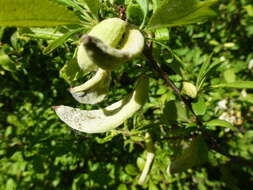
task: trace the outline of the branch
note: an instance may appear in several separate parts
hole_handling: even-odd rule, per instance
[[[213,139],[208,138],[208,136],[207,134],[201,126],[203,126],[203,124],[199,119],[194,113],[191,104],[191,100],[181,96],[180,91],[175,85],[169,78],[168,74],[163,71],[154,59],[152,55],[152,42],[149,42],[145,47],[144,52],[143,52],[148,61],[151,65],[153,69],[166,83],[176,94],[192,112],[195,118],[196,123],[200,126],[200,130],[202,131],[204,136],[209,139],[209,147],[215,151],[229,158],[231,162],[241,164],[241,165],[253,168],[253,162],[237,156],[233,156],[228,153],[223,151],[219,146],[212,146],[212,144],[216,144],[215,140]]]
[[[167,85],[179,96],[181,96],[180,93],[180,91],[169,78],[167,73],[166,73],[162,70],[154,59],[152,55],[152,45],[150,44],[147,45],[149,46],[145,46],[144,52],[143,52],[147,59],[150,63],[153,69],[154,70],[156,71],[159,76],[160,74],[160,77],[164,79]]]
[[[154,71],[162,78],[163,78],[166,83],[166,85],[170,87],[176,94],[184,103],[189,109],[193,114],[194,116],[194,118],[199,125],[202,126],[202,125],[197,117],[193,111],[191,104],[191,100],[182,96],[181,97],[180,91],[175,85],[169,78],[168,74],[161,69],[161,68],[154,59],[152,53],[152,43],[148,43],[143,52],[143,53],[147,59],[147,60],[151,65]]]

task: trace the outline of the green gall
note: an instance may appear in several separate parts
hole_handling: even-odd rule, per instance
[[[82,110],[62,105],[53,107],[55,111],[59,118],[69,126],[74,129],[82,132],[91,133],[101,133],[109,131],[119,126],[127,119],[133,116],[133,114],[139,110],[143,105],[146,101],[148,96],[148,87],[149,85],[148,78],[144,76],[139,79],[136,86],[135,90],[130,94],[123,99],[105,108],[96,110]]]
[[[111,74],[109,71],[101,70],[103,69],[98,69],[98,70],[94,76],[83,84],[69,89],[69,90],[72,95],[79,103],[86,104],[96,104],[104,100],[105,97],[108,92],[111,80]]]
[[[97,38],[88,35],[84,35],[81,40],[84,47],[90,60],[92,60],[94,65],[96,65],[101,68],[105,70],[112,70],[117,68],[122,63],[132,59],[142,53],[144,46],[144,38],[140,31],[139,31],[135,29],[131,29],[126,31],[126,33],[120,48],[118,49],[109,47],[102,41]]]
[[[126,29],[127,23],[124,21],[118,18],[111,18],[104,20],[92,28],[92,30],[87,34],[100,40],[106,45],[113,48],[117,46],[121,40],[124,33]],[[81,42],[79,46],[78,47],[77,56],[77,60],[79,65],[82,70],[87,71],[93,71],[97,70],[97,66],[89,57],[82,42]]]

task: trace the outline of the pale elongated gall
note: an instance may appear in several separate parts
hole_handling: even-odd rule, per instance
[[[149,133],[146,133],[145,137],[145,141],[147,152],[145,165],[140,177],[138,181],[138,184],[142,185],[144,184],[148,174],[151,168],[151,166],[155,156],[155,148],[151,137]]]
[[[87,34],[90,36],[95,37],[100,40],[108,46],[111,47],[115,47],[119,44],[126,29],[127,23],[124,21],[118,18],[110,18],[100,22],[100,23],[93,27],[91,31]],[[82,41],[78,47],[77,56],[77,60],[79,65],[82,70],[89,71],[93,71],[97,70],[97,65],[93,63],[93,62],[89,57],[82,43]]]
[[[98,69],[96,73],[91,79],[87,81],[83,84],[69,89],[69,90],[72,95],[79,103],[88,104],[95,104],[101,102],[106,96],[107,92],[108,92],[111,79],[111,73],[110,71],[106,71],[102,69]]]
[[[69,126],[74,129],[82,132],[91,133],[101,133],[109,131],[121,125],[125,120],[129,118],[137,111],[143,106],[147,99],[148,95],[148,77],[142,77],[138,80],[134,91],[123,99],[105,108],[101,109],[88,111],[89,110],[82,110],[63,105],[54,107],[56,113],[62,121],[63,121]]]

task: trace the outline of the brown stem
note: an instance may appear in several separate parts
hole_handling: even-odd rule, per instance
[[[179,90],[169,78],[167,74],[167,73],[164,72],[159,66],[154,59],[152,55],[152,49],[151,44],[148,44],[144,50],[144,55],[145,55],[147,59],[150,63],[153,68],[165,81],[168,86],[172,88],[175,93],[179,96],[180,96],[180,92]]]
[[[175,85],[169,78],[168,74],[161,69],[161,68],[154,59],[152,55],[152,44],[150,43],[148,43],[147,46],[145,46],[144,52],[143,52],[145,56],[150,63],[153,69],[159,76],[165,80],[167,86],[169,86],[176,94],[185,104],[190,110],[193,114],[194,115],[194,119],[196,120],[198,124],[200,124],[198,119],[196,115],[194,113],[192,108],[190,99],[186,98],[182,96],[181,97],[180,91]]]

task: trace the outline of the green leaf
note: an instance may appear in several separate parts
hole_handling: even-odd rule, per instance
[[[116,136],[120,134],[121,133],[114,132],[110,132],[112,133],[108,134],[104,137],[100,138],[101,137],[97,137],[94,139],[98,142],[96,143],[102,144],[106,143],[110,141],[112,141],[112,139]]]
[[[206,162],[208,158],[208,148],[204,139],[200,136],[194,138],[190,146],[184,150],[183,154],[177,158],[173,161],[172,162],[170,166],[170,174],[182,172],[188,169],[202,164]]]
[[[8,190],[16,190],[17,189],[17,185],[14,179],[10,178],[9,178],[6,183],[5,189]]]
[[[78,28],[78,29],[71,31],[65,34],[52,42],[43,50],[43,54],[48,54],[50,53],[55,49],[61,45],[65,42],[72,36],[77,33],[83,30],[83,28]]]
[[[167,44],[163,43],[162,42],[155,39],[152,39],[152,43],[153,42],[159,45],[169,51],[174,58],[175,58],[177,62],[173,62],[168,64],[169,68],[170,66],[172,70],[178,74],[179,74],[183,77],[185,72],[184,71],[184,67],[185,67],[183,62],[177,55]]]
[[[192,107],[195,114],[198,116],[204,115],[206,111],[207,107],[205,102],[203,98],[198,98],[198,99],[197,101],[192,103]]]
[[[13,114],[11,114],[7,116],[7,122],[12,125],[18,128],[20,128],[24,127],[23,124],[22,124],[17,116]]]
[[[157,9],[158,8],[159,8],[162,2],[161,0],[152,0],[152,4],[153,14]]]
[[[100,7],[99,4],[100,4],[99,0],[79,0],[80,3],[87,6],[87,7],[90,11],[95,17],[96,18],[98,18],[98,14],[99,8]]]
[[[0,40],[1,42],[4,32],[5,28],[3,27],[1,28],[0,26]]]
[[[170,37],[168,28],[160,28],[156,30],[155,33],[155,38],[156,40],[160,40],[169,41]]]
[[[126,168],[125,166],[125,171],[130,175],[134,176],[138,175],[138,171],[136,167],[135,166],[131,164],[127,164]]]
[[[230,123],[224,120],[219,119],[215,119],[210,121],[209,121],[205,123],[207,126],[214,127],[218,126],[219,127],[223,127],[228,128],[234,131],[238,131],[239,130]]]
[[[70,84],[71,84],[75,81],[82,77],[85,73],[80,69],[76,60],[74,59],[71,60],[65,64],[63,68],[60,71],[60,77],[64,79]]]
[[[16,67],[15,63],[11,60],[9,56],[5,53],[3,49],[1,50],[0,51],[0,67],[1,67],[5,70],[10,72],[14,72],[16,71]]]
[[[127,186],[124,184],[120,184],[117,188],[117,190],[128,190]]]
[[[236,78],[236,75],[234,69],[229,69],[225,71],[224,70],[223,76],[224,74],[224,78],[226,82],[235,82]]]
[[[126,16],[130,23],[137,24],[135,25],[140,25],[142,23],[143,19],[143,12],[139,4],[132,4],[132,3],[128,5],[126,11]]]
[[[190,24],[198,22],[205,20],[210,17],[217,15],[214,11],[209,8],[212,5],[217,1],[215,0],[209,0],[202,2],[201,0],[201,2],[197,0],[164,0],[160,7],[158,8],[151,18],[149,23],[147,27],[150,29],[166,27],[169,27],[181,25]]]
[[[0,0],[0,5],[1,9],[0,16],[0,26],[5,26],[28,27],[46,27],[63,25],[70,24],[78,24],[80,23],[79,19],[73,12],[69,10],[65,7],[53,1],[45,0],[41,1],[41,0]]]
[[[155,185],[157,184],[154,184],[152,180],[149,180],[148,189],[149,190],[159,190],[159,188]]]
[[[167,122],[172,123],[175,121],[180,121],[189,122],[188,116],[187,115],[187,111],[185,107],[181,102],[177,101],[170,101],[165,104],[165,108],[164,108],[162,116],[162,120],[167,123]]]
[[[136,162],[139,169],[139,170],[143,170],[145,166],[145,161],[142,157],[138,157]]]
[[[221,88],[225,87],[232,88],[240,88],[253,89],[253,81],[236,81],[238,82],[224,83],[216,85],[211,86],[214,88]]]
[[[199,92],[199,90],[201,90],[204,84],[204,83],[214,69],[220,66],[220,62],[212,63],[211,65],[211,57],[213,56],[210,56],[202,65],[199,72],[197,77],[196,86]]]
[[[54,28],[20,28],[19,27],[18,32],[21,37],[26,37],[38,39],[53,40],[55,40],[60,37],[63,36],[63,33],[60,32]]]
[[[253,5],[248,5],[244,6],[244,8],[249,16],[253,17]]]
[[[149,0],[136,0],[137,2],[140,6],[142,10],[143,14],[143,20],[141,25],[140,28],[142,28],[146,22],[148,12],[149,6]]]
[[[76,3],[71,0],[55,0],[58,2],[62,4],[73,8],[79,11],[82,11],[82,8]]]

